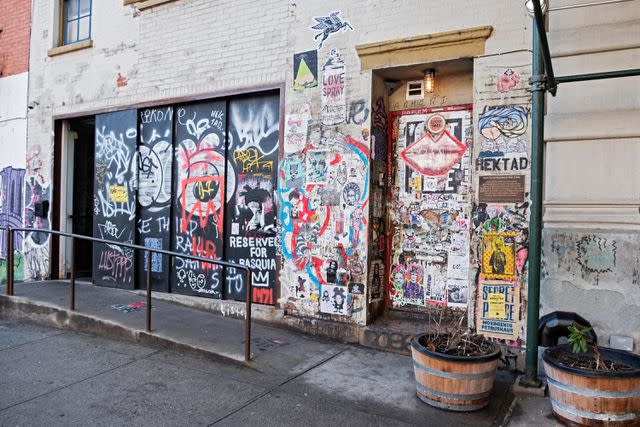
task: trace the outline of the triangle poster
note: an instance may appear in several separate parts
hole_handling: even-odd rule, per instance
[[[303,91],[308,88],[318,87],[317,52],[315,49],[310,51],[294,54],[293,67],[294,74],[293,88],[297,91]]]

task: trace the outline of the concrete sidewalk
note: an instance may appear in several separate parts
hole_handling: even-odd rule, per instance
[[[77,312],[68,312],[68,284],[63,282],[17,284],[14,297],[0,296],[1,316],[15,323],[27,321],[142,343],[144,348],[178,350],[189,357],[204,358],[199,363],[210,363],[240,372],[263,389],[254,400],[242,396],[255,410],[224,418],[233,421],[230,425],[245,424],[255,425],[266,419],[279,420],[275,425],[293,425],[310,424],[306,420],[325,414],[326,419],[353,425],[402,423],[450,426],[502,426],[513,399],[508,390],[514,378],[509,372],[499,371],[489,408],[473,413],[451,413],[432,408],[417,399],[411,359],[407,356],[337,343],[254,322],[252,341],[255,360],[252,369],[240,365],[244,342],[243,321],[225,317],[176,304],[153,300],[153,334],[144,333],[145,310],[129,309],[144,301],[144,297],[130,291],[77,284]],[[302,416],[296,424],[288,422],[292,407]],[[309,406],[306,397],[311,395],[319,399]],[[221,358],[235,363],[229,365],[212,359]],[[276,389],[285,397],[273,397]],[[335,404],[344,409],[336,413]],[[309,425],[327,425],[323,422]],[[129,348],[131,344],[121,343]]]

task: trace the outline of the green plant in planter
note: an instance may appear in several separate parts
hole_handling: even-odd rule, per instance
[[[610,371],[603,359],[597,345],[593,344],[593,339],[587,334],[592,331],[592,327],[580,328],[575,324],[568,327],[569,332],[568,339],[571,349],[573,353],[587,353],[590,344],[595,355],[596,366],[596,370]]]
[[[588,344],[592,344],[592,341],[588,334],[592,329],[592,327],[586,327],[581,329],[574,324],[568,327],[569,333],[568,337],[568,341],[571,347],[573,353],[582,353],[587,352],[588,348]]]

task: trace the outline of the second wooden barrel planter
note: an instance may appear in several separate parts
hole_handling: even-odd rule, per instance
[[[426,403],[438,408],[454,411],[472,411],[481,409],[488,405],[493,387],[500,351],[493,344],[486,342],[489,350],[486,354],[475,356],[463,356],[438,352],[432,346],[428,349],[428,339],[431,335],[425,333],[417,335],[413,338],[411,346],[416,384],[417,396]]]
[[[598,371],[571,366],[563,361],[570,352],[568,345],[562,345],[547,349],[543,354],[544,369],[547,379],[552,407],[554,415],[568,425],[591,426],[640,426],[640,356],[624,351],[598,347],[603,359],[628,367],[623,370]]]

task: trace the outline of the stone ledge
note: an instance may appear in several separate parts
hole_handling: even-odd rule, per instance
[[[75,51],[93,47],[93,40],[89,39],[74,43],[56,47],[48,50],[47,55],[50,57],[56,56]]]
[[[142,1],[137,4],[137,6],[138,10],[142,10],[150,8],[167,3],[175,1],[176,0],[145,0],[147,1]]]
[[[427,63],[457,58],[474,56],[484,54],[485,50],[485,41],[491,34],[493,29],[490,25],[451,31],[365,44],[356,46],[356,50],[360,58],[362,70],[383,68],[393,66]]]

